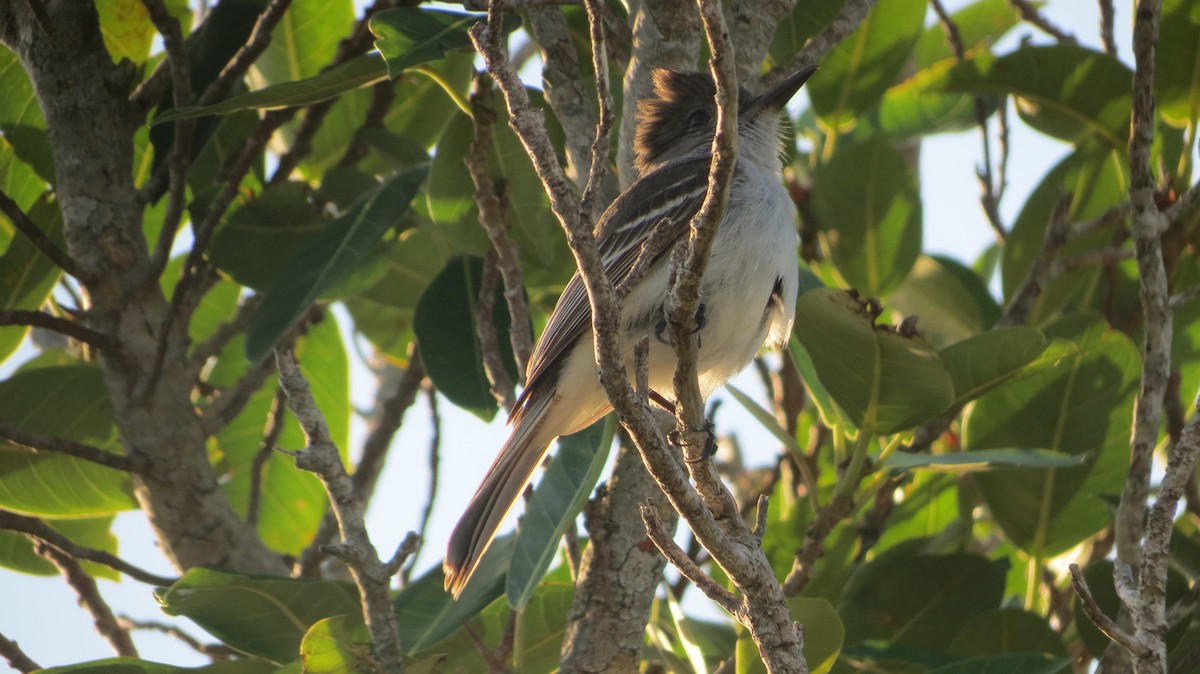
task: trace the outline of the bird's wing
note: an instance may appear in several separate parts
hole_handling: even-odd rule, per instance
[[[597,230],[599,251],[606,273],[618,289],[627,278],[642,253],[643,245],[649,243],[654,247],[646,251],[651,260],[658,260],[686,235],[690,221],[699,210],[705,198],[710,161],[707,155],[669,163],[638,179],[614,201],[601,217]],[[577,271],[566,287],[550,317],[547,326],[531,355],[526,384],[510,420],[518,420],[527,400],[541,385],[553,384],[560,360],[591,325],[591,308],[581,276]],[[667,230],[651,237],[651,233],[660,228]]]

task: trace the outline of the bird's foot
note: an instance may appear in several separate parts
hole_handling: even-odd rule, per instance
[[[714,425],[711,421],[706,419],[703,428],[682,432],[677,429],[670,432],[667,439],[673,446],[681,448],[684,452],[685,462],[690,463],[698,463],[709,459],[714,456],[718,448]],[[699,456],[690,456],[689,448],[703,444],[703,449]]]
[[[695,327],[685,334],[690,335],[697,333],[707,325],[707,311],[706,304],[700,302],[694,316]],[[656,322],[654,334],[657,340],[664,344],[671,344],[671,342],[664,334],[667,329],[667,321],[665,317]]]

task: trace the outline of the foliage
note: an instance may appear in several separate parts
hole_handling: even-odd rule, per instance
[[[1048,222],[1093,219],[1127,200],[1131,65],[1075,43],[996,42],[1022,23],[1008,1],[976,0],[955,14],[966,54],[957,60],[923,0],[880,0],[859,28],[828,56],[808,86],[812,104],[799,114],[785,177],[799,205],[806,282],[790,348],[764,362],[779,390],[802,387],[803,397],[757,401],[735,389],[732,394],[781,444],[762,546],[780,579],[786,577],[822,511],[839,499],[850,499],[850,514],[832,527],[790,607],[804,629],[811,671],[1056,672],[1068,669],[1067,653],[1100,657],[1106,641],[1072,601],[1062,560],[1082,560],[1103,608],[1116,608],[1106,545],[1127,469],[1130,426],[1141,369],[1137,267],[1124,254],[1068,269],[1045,284],[1026,318],[1008,313],[1042,248]],[[469,15],[425,8],[385,10],[369,20],[378,51],[330,65],[353,21],[351,0],[294,0],[269,49],[234,91],[209,105],[174,107],[167,96],[133,136],[135,182],[143,188],[167,159],[174,125],[198,119],[184,218],[196,233],[238,151],[272,113],[300,106],[311,116],[283,123],[240,182],[203,255],[219,274],[185,326],[193,345],[221,337],[250,296],[252,311],[206,360],[189,404],[202,413],[221,409],[235,390],[246,399],[206,440],[206,453],[227,501],[280,556],[300,557],[318,534],[328,499],[318,482],[283,456],[259,454],[265,430],[279,423],[275,445],[298,448],[305,441],[293,416],[273,411],[275,377],[250,378],[280,341],[293,340],[338,446],[346,453],[352,414],[347,358],[352,346],[404,367],[417,347],[427,376],[446,401],[488,420],[498,411],[477,324],[488,250],[464,157],[471,149]],[[530,502],[518,536],[493,546],[477,580],[457,602],[444,593],[440,568],[415,579],[394,595],[402,642],[415,671],[484,671],[479,647],[497,648],[515,607],[519,671],[555,671],[574,592],[565,565],[554,565],[560,540],[600,478],[616,422],[567,438]],[[165,615],[186,617],[244,657],[203,671],[368,671],[370,640],[352,584],[195,568],[155,594]],[[974,261],[924,254],[920,143],[928,137],[968,129],[1011,108],[1022,123],[1071,147],[1056,167],[1019,166],[1045,175],[1009,225],[1005,242]],[[111,393],[94,348],[21,325],[0,325],[0,423],[123,454]],[[141,507],[130,474],[81,458],[0,440],[0,510],[40,519],[79,545],[116,553],[112,515]],[[526,155],[500,111],[486,155],[520,256],[534,326],[541,326],[575,264]],[[52,241],[65,242],[49,133],[28,75],[11,51],[0,48],[0,188]],[[1200,115],[1200,14],[1184,0],[1168,0],[1158,50],[1159,142],[1153,152],[1166,204],[1193,183],[1192,148]],[[738,672],[762,671],[753,642],[741,627],[698,619],[671,592],[654,600],[643,663],[673,671],[710,671],[732,657]],[[0,214],[0,308],[75,317],[81,289]],[[96,2],[108,50],[148,76],[161,56],[150,52],[155,31],[140,3]],[[248,35],[259,10],[212,14],[230,30],[195,32],[192,83],[201,92],[232,53],[226,41]],[[770,43],[768,66],[784,63],[838,14],[842,1],[799,1]],[[1200,342],[1194,302],[1175,319],[1175,408],[1184,409],[1200,382]],[[1167,592],[1170,601],[1198,583],[1195,514],[1181,518]],[[1194,221],[1172,232],[1167,274],[1176,290],[1200,284],[1194,261],[1200,229]],[[0,530],[2,576],[54,573],[25,536]],[[1066,245],[1063,257],[1132,249],[1123,221]],[[320,105],[325,115],[291,173],[270,177],[265,155],[286,153]],[[509,378],[519,375],[508,336],[513,321],[501,286],[491,302],[498,351]],[[151,661],[123,658],[67,666],[52,671],[180,671]],[[142,226],[150,249],[163,226],[165,196],[148,201]],[[1173,657],[1197,648],[1199,631],[1185,619],[1169,636]],[[168,295],[188,265],[183,254],[170,260],[160,282]],[[582,8],[566,7],[573,40],[588,44]],[[504,24],[518,42],[531,36],[514,14]],[[113,579],[113,569],[88,562],[88,573]],[[191,34],[186,5],[168,5]],[[546,107],[555,142],[567,140]]]

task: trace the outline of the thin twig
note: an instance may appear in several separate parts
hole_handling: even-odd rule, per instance
[[[1027,0],[1010,0],[1010,2],[1024,20],[1061,42],[1075,44],[1076,40],[1074,36],[1058,27],[1044,17],[1035,5]]]
[[[855,504],[853,498],[846,496],[836,496],[821,509],[806,531],[804,546],[798,551],[792,568],[784,582],[783,587],[786,596],[795,596],[805,589],[814,576],[815,563],[824,553],[824,542],[837,524],[854,511]]]
[[[248,40],[225,66],[215,80],[209,84],[197,102],[200,107],[215,103],[224,98],[232,86],[243,77],[250,67],[266,49],[271,40],[273,30],[291,4],[291,0],[270,0],[256,21]]]
[[[833,20],[815,36],[811,38],[793,56],[787,64],[776,66],[764,76],[763,84],[770,85],[802,67],[821,62],[825,56],[845,38],[856,30],[878,0],[847,0]]]
[[[244,299],[239,306],[231,319],[219,325],[208,338],[196,345],[189,356],[194,369],[200,370],[208,360],[221,354],[228,343],[245,329],[263,299],[261,295],[253,295]]]
[[[336,165],[341,168],[352,168],[368,154],[370,148],[364,131],[383,128],[386,116],[396,96],[396,82],[385,80],[372,86],[372,98],[362,125],[358,129]]]
[[[245,408],[254,395],[263,385],[274,369],[269,359],[265,359],[261,362],[253,365],[232,387],[224,390],[205,408],[201,422],[206,436],[210,437],[218,433],[236,418]]]
[[[439,413],[436,391],[431,384],[424,387],[430,416],[430,433],[428,453],[428,463],[430,474],[428,482],[429,488],[417,531],[418,535],[418,549],[413,551],[412,558],[415,564],[420,545],[426,540],[432,513],[438,490],[440,466],[440,453],[442,420]],[[414,568],[413,563],[401,569],[400,580],[402,585],[406,585]]]
[[[492,86],[480,72],[474,76],[470,101],[473,119],[474,136],[469,151],[464,160],[472,179],[479,220],[491,242],[495,257],[495,265],[504,282],[504,295],[511,318],[509,336],[519,373],[525,373],[533,348],[529,312],[516,244],[509,235],[504,216],[506,205],[498,194],[491,176],[488,160],[495,114],[491,107]],[[493,380],[501,392],[508,391],[511,396],[512,387]],[[513,403],[502,401],[507,409],[511,409]]]
[[[169,178],[168,201],[161,230],[150,263],[146,278],[157,279],[165,267],[186,206],[186,181],[196,120],[190,119],[173,122],[174,137],[168,162]],[[152,22],[161,35],[169,63],[172,82],[173,106],[178,109],[191,104],[192,93],[189,55],[179,23],[169,12],[162,0],[141,0]]]
[[[119,623],[128,630],[138,630],[158,632],[174,638],[201,654],[208,656],[214,661],[228,661],[240,656],[241,652],[222,644],[207,644],[200,641],[175,625],[161,622],[138,620],[126,615],[122,615],[118,617]]]
[[[1176,311],[1185,305],[1200,298],[1200,284],[1187,290],[1175,294],[1171,296],[1168,305],[1171,311]]]
[[[0,188],[0,212],[4,213],[16,228],[28,238],[40,252],[66,273],[83,281],[87,281],[91,278],[86,276],[77,261],[55,243],[38,227],[9,195]]]
[[[63,454],[125,472],[135,472],[137,468],[134,459],[127,455],[110,452],[91,445],[64,438],[29,432],[0,419],[0,438],[37,453],[46,452]]]
[[[1114,37],[1114,8],[1112,0],[1098,0],[1100,12],[1100,32],[1103,45],[1106,53],[1115,56],[1117,55],[1117,48]]]
[[[481,278],[479,295],[474,310],[475,326],[485,372],[488,378],[492,394],[506,411],[511,411],[516,404],[515,385],[506,368],[501,355],[493,313],[496,292],[500,282],[500,273],[497,267],[497,259],[496,248],[491,248],[486,255]]]
[[[582,192],[581,208],[584,212],[593,214],[604,207],[596,202],[613,179],[609,168],[608,155],[610,144],[609,140],[614,120],[613,105],[603,24],[604,6],[599,0],[585,0],[591,45],[593,70],[595,75],[598,105],[598,119],[591,149],[591,158],[588,178]]]
[[[18,643],[9,639],[0,633],[0,656],[3,656],[11,667],[17,671],[26,674],[42,669],[40,665],[27,656],[19,646]]]
[[[701,569],[674,541],[672,537],[663,526],[656,506],[647,503],[641,505],[641,514],[647,535],[660,551],[680,572],[686,578],[709,598],[731,614],[737,615],[740,602],[735,595],[723,587]]]
[[[139,568],[105,551],[78,545],[65,536],[42,521],[38,519],[0,510],[0,529],[7,530],[23,534],[52,547],[73,558],[97,563],[111,568],[139,581],[152,585],[165,587],[173,584],[178,579],[157,575]]]
[[[341,533],[341,544],[329,546],[328,551],[347,563],[363,601],[363,617],[370,633],[379,664],[388,669],[400,669],[404,663],[396,616],[389,591],[390,579],[389,568],[380,559],[366,529],[361,501],[356,496],[353,481],[346,472],[341,456],[332,440],[323,414],[317,407],[308,384],[290,351],[276,351],[281,386],[287,393],[289,406],[302,427],[308,446],[294,455],[297,467],[316,474],[325,487]]]
[[[981,96],[973,97],[976,124],[980,130],[983,156],[981,164],[975,170],[981,189],[981,204],[989,224],[993,231],[997,244],[1003,245],[1007,237],[1007,233],[1001,221],[999,210],[999,202],[993,174],[991,150],[986,107]],[[966,50],[957,24],[944,7],[941,0],[930,0],[957,60],[961,63],[966,57]]]
[[[1131,213],[1128,203],[1114,207],[1093,220],[1070,223],[1064,221],[1070,198],[1064,197],[1056,207],[1046,228],[1042,247],[1020,284],[1011,297],[998,324],[1002,326],[1022,325],[1048,282],[1057,254],[1068,242],[1095,232],[1111,228],[1125,219]]]
[[[266,464],[276,447],[284,426],[286,406],[286,395],[281,387],[277,387],[266,421],[266,429],[258,451],[252,461],[250,471],[250,489],[247,504],[247,523],[256,527],[259,520],[263,473]]]
[[[69,586],[76,592],[80,605],[91,615],[97,631],[110,645],[118,656],[136,658],[138,654],[128,631],[120,624],[112,610],[104,600],[94,579],[86,573],[75,558],[44,542],[38,541],[34,544],[35,552],[58,568]]]
[[[118,342],[115,336],[97,331],[79,323],[41,311],[2,309],[0,313],[0,326],[11,325],[19,325],[35,327],[49,330],[62,334],[99,349],[110,352],[116,351]]]
[[[1085,578],[1078,564],[1071,563],[1069,567],[1072,586],[1081,603],[1084,612],[1096,627],[1112,641],[1119,644],[1132,653],[1140,651],[1140,645],[1117,625],[1113,619],[1106,615],[1093,596]]]

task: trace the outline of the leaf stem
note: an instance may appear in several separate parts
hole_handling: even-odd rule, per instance
[[[439,73],[431,68],[422,65],[410,68],[410,72],[418,73],[427,77],[440,86],[462,112],[473,119],[473,116],[470,105],[466,98],[454,88],[452,84]]]
[[[874,436],[871,432],[865,429],[859,429],[846,471],[839,480],[835,494],[839,497],[850,497],[859,483],[859,476],[865,461],[867,450]]]

